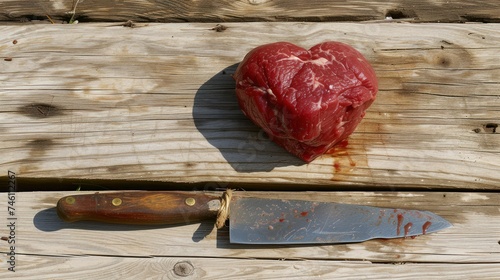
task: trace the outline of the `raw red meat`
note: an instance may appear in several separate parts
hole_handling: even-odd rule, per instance
[[[319,44],[307,50],[287,42],[278,42],[257,47],[248,53],[235,71],[236,91],[240,107],[245,115],[264,130],[272,140],[303,160],[309,162],[323,154],[350,135],[365,115],[365,111],[374,101],[378,89],[378,85],[374,70],[363,56],[351,46],[337,42],[327,42]]]

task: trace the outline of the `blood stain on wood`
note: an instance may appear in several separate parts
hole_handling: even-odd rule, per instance
[[[349,162],[349,166],[353,167],[356,166],[356,162],[353,160],[348,151],[348,147],[349,143],[347,139],[342,141],[327,151],[326,154],[331,155],[334,159],[334,161],[333,166],[336,173],[341,172],[343,168],[340,162],[340,157],[345,156]]]
[[[340,162],[339,164],[336,160],[333,165],[335,169],[336,172],[340,172],[341,171]]]

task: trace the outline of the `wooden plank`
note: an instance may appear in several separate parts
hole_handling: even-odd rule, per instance
[[[89,278],[108,279],[225,279],[308,279],[316,278],[321,279],[412,279],[418,280],[423,278],[444,279],[496,279],[500,272],[499,264],[459,264],[421,263],[379,264],[363,262],[309,260],[282,260],[215,258],[188,258],[162,257],[140,258],[121,258],[113,256],[51,256],[23,255],[18,257],[23,261],[14,274],[0,269],[0,276],[11,280],[13,275],[18,279],[85,279]]]
[[[500,71],[496,62],[500,47],[500,29],[498,24],[474,25],[442,24],[269,23],[231,23],[223,33],[212,30],[213,24],[147,24],[137,28],[127,28],[110,24],[60,25],[27,25],[1,26],[0,53],[13,60],[1,61],[0,120],[1,176],[11,169],[21,178],[144,180],[168,182],[230,182],[236,184],[285,184],[336,187],[345,186],[498,189],[499,152],[500,140],[494,127],[499,123]],[[308,164],[304,164],[275,145],[240,112],[235,99],[231,74],[242,57],[253,47],[275,41],[289,41],[308,47],[326,40],[337,40],[353,45],[371,61],[378,75],[380,86],[378,98],[349,141],[349,145]]]
[[[16,212],[18,227],[16,234],[17,254],[27,254],[34,252],[50,255],[56,254],[61,255],[111,255],[135,257],[164,256],[186,257],[191,256],[218,257],[265,258],[314,259],[367,260],[374,262],[394,261],[403,262],[459,262],[463,263],[480,262],[496,262],[500,259],[498,242],[499,220],[498,204],[500,195],[491,193],[478,194],[474,193],[367,193],[357,192],[335,193],[331,192],[319,193],[270,193],[248,192],[251,196],[286,198],[298,198],[381,206],[402,207],[432,211],[449,220],[455,227],[437,233],[406,240],[377,240],[356,244],[296,247],[281,247],[229,245],[227,228],[216,232],[213,228],[213,222],[176,227],[155,228],[151,227],[111,225],[84,222],[68,224],[59,220],[53,209],[58,198],[73,193],[44,192],[26,193],[17,193]],[[2,218],[6,219],[7,211],[3,211]],[[2,197],[5,206],[7,196]],[[97,244],[91,240],[101,240]],[[50,243],[50,247],[45,246]]]
[[[496,0],[478,1],[433,1],[425,0],[405,1],[401,0],[381,1],[382,0],[349,2],[341,1],[315,0],[311,1],[257,0],[233,1],[229,0],[217,1],[164,1],[142,0],[108,1],[100,0],[88,1],[38,0],[29,2],[18,0],[3,1],[0,13],[0,21],[25,20],[43,20],[48,21],[49,16],[54,22],[69,21],[76,10],[75,19],[81,21],[99,21],[103,22],[116,21],[169,22],[204,21],[216,22],[241,21],[352,21],[383,20],[387,17],[423,22],[464,22],[468,21],[479,22],[500,22],[499,12],[500,4]]]
[[[499,235],[500,231],[500,193],[403,192],[240,192],[235,195],[330,201],[388,207],[399,207],[433,211],[453,223],[454,227],[412,239],[376,240],[355,244],[308,246],[253,246],[228,244],[228,229],[213,230],[213,222],[183,226],[158,228],[149,227],[110,225],[86,222],[68,224],[59,220],[53,208],[57,200],[64,195],[79,194],[89,192],[17,192],[15,200],[15,214],[9,216],[7,212],[7,194],[0,196],[0,204],[6,207],[0,213],[0,219],[3,223],[11,221],[7,217],[16,218],[15,237],[16,268],[20,276],[42,275],[46,277],[77,278],[82,275],[105,275],[116,279],[110,273],[123,273],[141,278],[165,276],[169,279],[174,277],[171,270],[180,262],[190,262],[194,268],[193,277],[204,276],[210,279],[225,275],[235,278],[254,275],[261,279],[290,273],[290,277],[307,276],[349,276],[357,280],[361,274],[377,278],[391,274],[411,279],[439,274],[451,278],[467,270],[474,276],[498,275],[500,259]],[[4,240],[0,245],[3,267],[0,271],[0,277],[10,275],[5,260],[10,249]],[[268,269],[256,269],[261,266]]]

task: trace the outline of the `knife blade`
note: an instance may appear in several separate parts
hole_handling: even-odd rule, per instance
[[[431,212],[415,210],[385,208],[348,204],[294,200],[281,200],[252,198],[237,199],[231,204],[230,227],[230,240],[235,243],[250,244],[303,244],[326,243],[349,243],[360,242],[372,239],[381,238],[386,239],[416,236],[435,232],[450,227],[450,223],[443,218]]]
[[[229,231],[231,243],[246,244],[327,244],[360,242],[378,238],[386,239],[408,237],[431,233],[453,226],[447,220],[431,212],[407,209],[386,208],[331,202],[322,202],[303,200],[293,200],[236,196],[221,196],[215,193],[201,192],[167,191],[130,191],[132,192],[100,193],[65,196],[59,200],[56,207],[59,217],[66,222],[85,221],[127,224],[160,225],[191,224],[220,217],[221,210],[229,205]],[[222,223],[228,217],[222,216]]]

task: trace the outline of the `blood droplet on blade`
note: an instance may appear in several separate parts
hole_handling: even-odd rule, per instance
[[[410,222],[408,223],[404,226],[404,236],[406,237],[408,234],[410,230],[413,225],[414,224]]]
[[[432,224],[432,222],[428,221],[424,223],[422,227],[422,231],[425,236],[426,232],[428,229]]]
[[[398,214],[397,217],[398,222],[397,225],[397,236],[399,236],[401,232],[401,228],[404,218],[405,217],[401,214]]]

